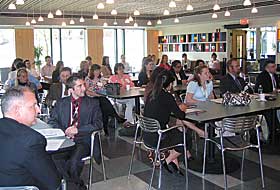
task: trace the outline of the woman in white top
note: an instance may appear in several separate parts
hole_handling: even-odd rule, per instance
[[[213,89],[213,85],[212,81],[209,81],[209,79],[211,75],[207,66],[206,65],[202,65],[195,68],[194,75],[194,80],[189,83],[187,87],[185,102],[190,103],[196,103],[200,101],[205,101],[208,99],[212,99],[214,98]]]

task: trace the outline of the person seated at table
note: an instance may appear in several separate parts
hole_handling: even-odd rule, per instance
[[[264,71],[261,72],[257,77],[255,87],[255,92],[258,92],[258,90],[260,86],[261,85],[263,89],[263,93],[270,93],[274,92],[278,89],[280,88],[280,82],[278,77],[276,73],[276,69],[277,69],[275,62],[271,60],[267,60],[264,65]]]
[[[46,97],[46,104],[50,107],[54,106],[55,103],[60,99],[64,97],[69,96],[68,90],[66,86],[66,82],[68,78],[72,75],[72,71],[69,67],[65,67],[60,70],[59,78],[59,82],[57,83],[53,83],[50,87],[50,88]]]
[[[119,83],[121,86],[121,90],[125,90],[127,85],[131,87],[134,87],[134,84],[129,76],[130,75],[124,74],[124,65],[121,63],[117,63],[114,68],[115,75],[113,75],[109,78],[109,82],[112,83]],[[118,99],[117,102],[121,104],[125,104],[126,105],[125,116],[126,120],[127,118],[127,122],[123,124],[125,125],[123,126],[134,126],[133,111],[133,107],[135,106],[135,102],[134,98],[130,99]]]
[[[164,56],[163,54],[160,62],[159,67],[161,67],[167,70],[170,70],[171,68],[171,67],[168,63],[168,56],[164,54]]]
[[[222,95],[228,91],[228,92],[233,93],[239,93],[245,89],[243,88],[247,85],[246,84],[243,78],[239,77],[240,70],[240,66],[237,60],[238,59],[231,59],[227,61],[226,67],[228,72],[225,77],[222,78],[220,82],[220,90]]]
[[[211,61],[209,63],[209,69],[211,73],[211,74],[216,75],[214,74],[219,74],[221,69],[220,62],[217,58],[217,54],[216,53],[212,53],[211,57]]]
[[[91,56],[87,56],[85,59],[88,63],[89,67],[93,64],[92,61],[92,57]]]
[[[122,55],[121,56],[121,63],[123,64],[124,68],[124,73],[128,74],[128,73],[132,71],[132,69],[129,63],[127,61],[126,63],[126,58],[124,54]]]
[[[0,159],[0,187],[19,186],[36,186],[41,190],[54,190],[59,188],[61,178],[50,156],[46,151],[46,147],[47,143],[45,138],[40,134],[31,128],[32,125],[36,124],[38,115],[40,111],[34,94],[32,90],[26,87],[22,88],[15,88],[17,87],[8,89],[2,97],[1,108],[4,118],[0,119],[0,150],[1,154]]]
[[[30,62],[30,60],[25,60],[24,63],[29,74],[33,75],[36,79],[40,80],[40,78],[41,78],[39,73],[37,72],[35,66],[35,62],[33,61],[34,62]]]
[[[149,118],[156,119],[160,124],[161,129],[163,130],[167,128],[167,124],[169,123],[170,115],[172,112],[177,119],[183,120],[185,117],[185,111],[187,108],[186,104],[177,105],[175,100],[173,96],[168,92],[171,90],[174,79],[173,75],[168,71],[164,70],[158,74],[151,90],[145,99],[144,116]],[[165,133],[161,141],[161,148],[178,144],[183,143],[183,133],[179,130],[175,129]],[[168,165],[170,164],[177,172],[181,174],[179,170],[179,166],[177,158],[184,152],[182,147],[177,147],[169,151],[169,156],[165,160],[163,164],[165,168],[169,171]],[[158,135],[157,133],[145,133],[144,131],[143,136],[144,141],[151,146],[155,147],[157,145]],[[190,150],[191,140],[187,137],[187,151]],[[187,152],[187,156],[189,159],[191,155],[189,151]],[[181,124],[183,124],[181,120]]]
[[[148,83],[151,76],[151,75],[153,68],[153,60],[150,58],[143,58],[142,64],[142,68],[138,76],[138,83],[137,85],[141,87],[143,85],[147,85],[147,83]]]
[[[187,70],[191,68],[191,62],[188,58],[186,53],[183,53],[182,56],[182,64],[185,70]]]
[[[63,174],[63,178],[76,184],[76,189],[87,189],[84,183],[80,177],[84,163],[80,160],[90,154],[91,140],[91,136],[92,132],[102,129],[102,114],[100,106],[98,99],[85,96],[85,91],[86,91],[84,79],[78,75],[73,75],[67,79],[67,88],[71,95],[58,100],[55,106],[52,110],[50,120],[49,118],[48,124],[52,127],[61,129],[66,133],[64,134],[75,142],[75,148],[67,153],[66,159],[54,158],[59,171]],[[98,134],[95,139],[94,145],[94,157],[97,163],[101,163],[100,147],[98,138]]]
[[[85,80],[86,90],[86,94],[90,97],[98,97],[100,104],[102,112],[103,122],[103,127],[106,137],[108,134],[108,122],[109,116],[116,118],[116,119],[119,123],[123,123],[127,120],[118,115],[116,111],[111,103],[106,97],[98,95],[96,92],[97,90],[101,90],[106,82],[102,76],[101,75],[101,69],[100,65],[96,64],[92,64],[90,68],[89,73]]]
[[[55,67],[52,63],[52,60],[50,56],[46,56],[45,59],[46,64],[42,67],[41,71],[41,75],[46,82],[51,82],[52,76],[53,70],[54,72]]]
[[[89,69],[89,65],[88,61],[84,60],[82,62],[81,60],[80,66],[80,70],[78,72],[79,75],[82,76],[82,77],[84,80],[87,75],[88,75]]]
[[[58,83],[60,79],[59,80],[60,74],[61,69],[65,66],[64,65],[63,61],[58,61],[56,65],[55,69],[52,74],[52,83]]]
[[[187,84],[187,78],[182,68],[182,65],[180,61],[178,60],[174,60],[172,63],[172,67],[170,71],[171,71],[171,72],[175,78],[175,82],[174,80],[175,85],[174,86],[180,85],[184,84],[183,85]]]
[[[189,83],[188,83],[185,100],[186,103],[196,103],[200,101],[205,101],[208,99],[212,99],[214,98],[213,89],[213,82],[210,80],[209,79],[211,75],[210,74],[208,67],[205,65],[201,66],[199,66],[195,68],[194,75],[194,80]]]
[[[193,69],[199,66],[205,65],[205,64],[204,60],[200,59],[196,60],[196,61]],[[194,79],[194,75],[192,74],[190,74],[187,80],[187,84],[188,83]],[[210,78],[213,78],[212,74]]]
[[[29,81],[28,76],[28,72],[25,68],[21,68],[17,70],[17,76],[16,80],[12,81],[11,86],[12,87],[29,87],[35,94],[36,100],[39,101],[38,92],[38,90],[35,84]]]
[[[23,59],[17,59],[14,61],[15,63],[16,70],[13,71],[9,73],[9,77],[7,81],[5,83],[5,88],[7,88],[11,87],[12,83],[13,85],[17,77],[17,71],[22,68],[25,68],[26,70],[26,66],[22,60]],[[29,73],[28,74],[28,80],[36,85],[36,86],[38,90],[42,88],[42,86],[39,80]]]
[[[101,70],[102,76],[108,78],[106,77],[110,77],[112,74],[112,70],[110,66],[109,59],[109,57],[107,56],[103,56]]]

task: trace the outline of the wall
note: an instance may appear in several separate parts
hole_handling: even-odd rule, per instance
[[[97,63],[100,64],[102,63],[103,51],[103,30],[101,29],[88,29],[88,54],[92,57],[93,63]]]
[[[15,41],[16,53],[16,57],[20,57],[24,59],[34,60],[34,34],[33,29],[15,29]]]
[[[158,41],[159,31],[157,30],[147,30],[147,55],[152,54],[154,54],[157,59],[159,55],[158,46]]]

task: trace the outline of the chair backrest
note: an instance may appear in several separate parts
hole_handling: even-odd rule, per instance
[[[223,119],[222,122],[222,126],[224,131],[226,131],[234,133],[243,133],[248,131],[256,127],[257,116],[243,116],[245,117],[227,118]]]
[[[154,132],[158,132],[159,128],[160,130],[160,125],[158,121],[157,120],[142,116],[138,115],[136,115],[136,116],[138,120],[137,123],[138,121],[139,126],[143,132],[154,133]]]
[[[33,186],[19,186],[15,187],[0,187],[0,190],[39,190],[37,187]]]
[[[183,93],[179,95],[180,98],[182,103],[186,102],[185,101],[186,93]]]

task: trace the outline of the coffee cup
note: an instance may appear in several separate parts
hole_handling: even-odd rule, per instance
[[[265,101],[266,99],[265,98],[265,94],[259,94],[259,98],[261,101]]]
[[[130,85],[128,85],[130,84],[126,85],[126,90],[129,91],[130,89]]]

